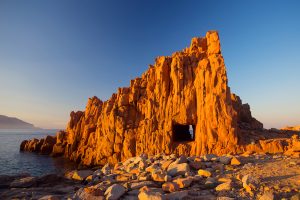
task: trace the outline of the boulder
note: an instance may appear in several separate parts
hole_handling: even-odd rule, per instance
[[[101,170],[101,172],[105,175],[109,175],[110,174],[112,169],[111,168],[109,164],[107,164],[103,166]]]
[[[232,157],[226,156],[221,156],[220,158],[219,156],[219,161],[223,164],[227,165],[230,164]]]
[[[106,199],[109,200],[118,200],[124,193],[125,195],[126,190],[122,185],[118,184],[114,184],[108,188],[107,189],[105,192]]]
[[[130,187],[132,190],[139,189],[145,186],[156,186],[156,184],[152,181],[144,181],[140,182],[134,182],[130,183]]]
[[[190,171],[189,165],[186,163],[177,164],[171,163],[173,164],[170,164],[167,170],[167,174],[171,176],[173,176],[184,175],[185,173]]]
[[[203,162],[199,161],[191,161],[189,164],[189,166],[193,169],[199,170],[200,169],[204,167],[205,165]]]
[[[44,175],[36,178],[36,181],[39,186],[48,187],[56,185],[62,181],[63,179],[64,178],[56,174],[46,174],[48,175]]]
[[[251,191],[256,189],[258,187],[259,181],[259,180],[249,174],[248,174],[244,176],[243,176],[242,180],[243,186],[246,190],[246,191],[250,193]]]
[[[153,181],[160,182],[164,182],[165,180],[166,173],[163,171],[153,171],[151,176],[152,176]]]
[[[35,177],[27,177],[23,178],[17,179],[12,182],[11,181],[10,187],[13,188],[27,188],[33,186],[37,184],[37,178]]]
[[[257,199],[259,200],[274,200],[274,195],[272,191],[265,191],[262,196]],[[291,200],[293,200],[292,197]]]
[[[179,187],[177,183],[173,182],[167,182],[163,184],[162,187],[163,191],[168,192],[174,192],[180,189],[179,188]]]
[[[104,200],[105,198],[105,197],[99,194],[92,192],[88,189],[85,188],[81,188],[74,194],[73,199],[84,200]]]
[[[217,191],[230,191],[232,189],[232,185],[231,181],[227,182],[226,182],[218,185],[215,189]]]
[[[140,200],[163,200],[165,199],[160,192],[159,192],[143,191],[139,193],[138,198]]]
[[[78,170],[74,171],[74,172],[72,176],[72,179],[80,181],[84,180],[89,176],[93,174],[93,171],[89,170]]]
[[[190,186],[193,181],[193,178],[192,177],[189,177],[185,178],[178,178],[172,181],[175,182],[179,187],[180,188],[186,188]]]
[[[177,200],[192,199],[188,197],[188,191],[174,191],[176,192],[169,193],[164,195],[164,198],[168,200]],[[206,199],[204,200],[209,200],[207,199]]]
[[[20,147],[20,151],[25,151],[26,149],[25,150],[26,145],[28,142],[29,141],[25,140],[21,142]]]
[[[199,170],[198,171],[198,175],[200,175],[206,177],[211,177],[211,175],[212,175],[210,171],[201,169]]]
[[[204,160],[207,161],[214,161],[218,159],[218,157],[214,154],[208,154],[204,155]]]
[[[231,165],[236,165],[237,166],[241,164],[241,161],[237,158],[236,157],[232,157],[231,161]]]

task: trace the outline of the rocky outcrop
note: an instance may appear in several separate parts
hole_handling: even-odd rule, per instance
[[[38,139],[34,138],[34,139],[28,141],[26,140],[23,141],[20,146],[20,151],[24,151],[37,152],[39,153],[48,155],[48,154],[52,153],[53,149],[54,144],[55,146],[56,141],[56,137],[54,136],[46,136],[46,138]]]
[[[242,104],[240,97],[234,94],[232,94],[231,97],[233,104],[234,110],[238,111],[237,112],[237,116],[238,124],[241,129],[246,129],[251,130],[255,129],[259,130],[263,129],[263,124],[254,118],[252,116],[250,109],[250,105],[248,104]]]
[[[300,131],[300,125],[296,126],[287,126],[283,128],[281,128],[281,130],[294,131]]]
[[[130,81],[130,87],[119,88],[107,101],[103,102],[96,97],[92,97],[88,101],[85,111],[71,112],[69,122],[65,131],[57,132],[56,140],[51,153],[55,156],[62,155],[72,160],[85,165],[95,165],[118,162],[143,153],[153,155],[163,152],[167,154],[176,153],[174,154],[197,155],[212,153],[218,154],[231,153],[237,153],[248,148],[248,146],[240,146],[240,138],[250,138],[249,133],[262,130],[263,126],[260,122],[253,118],[248,104],[242,104],[240,98],[231,92],[228,83],[225,65],[221,50],[219,36],[216,31],[209,31],[204,38],[193,38],[189,47],[181,51],[173,53],[172,56],[163,56],[156,58],[154,65],[150,65],[148,70],[139,78]],[[31,146],[32,140],[22,144],[22,150],[39,151],[38,147]],[[244,145],[252,141],[248,140]],[[32,143],[42,143],[36,141]]]

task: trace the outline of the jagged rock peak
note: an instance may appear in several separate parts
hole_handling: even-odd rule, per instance
[[[52,155],[63,155],[68,158],[86,165],[95,165],[108,163],[115,163],[143,153],[154,155],[163,152],[167,154],[172,153],[190,155],[199,155],[209,153],[223,154],[228,153],[235,153],[239,151],[238,140],[242,128],[247,126],[247,130],[263,128],[261,123],[251,117],[250,106],[243,106],[240,99],[231,93],[228,84],[226,70],[221,50],[219,36],[216,31],[208,31],[205,37],[192,39],[190,46],[182,51],[176,52],[169,56],[161,56],[156,59],[154,65],[150,65],[149,69],[144,72],[141,77],[130,81],[130,87],[119,88],[117,93],[112,94],[111,98],[104,102],[95,97],[89,99],[85,111],[72,112],[66,130],[57,133],[57,141],[53,148]],[[27,144],[23,143],[24,150]]]

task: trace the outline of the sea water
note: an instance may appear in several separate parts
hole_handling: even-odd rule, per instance
[[[55,135],[56,130],[0,130],[0,175],[13,175],[21,173],[28,173],[34,176],[38,176],[47,174],[52,173],[63,173],[67,170],[74,169],[74,164],[64,159],[60,158],[53,158],[49,156],[45,155],[40,155],[36,153],[24,152],[19,152],[20,145],[22,141],[35,138],[39,139],[48,135]]]

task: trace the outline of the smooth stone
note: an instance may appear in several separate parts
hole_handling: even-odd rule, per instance
[[[212,175],[210,171],[201,169],[199,170],[198,171],[198,175],[200,175],[206,177],[211,177],[211,175]]]
[[[241,163],[241,162],[238,158],[234,157],[231,159],[231,165],[237,166],[242,164]]]
[[[218,185],[215,189],[217,191],[230,191],[232,189],[232,185],[230,181],[228,182],[226,182]]]

